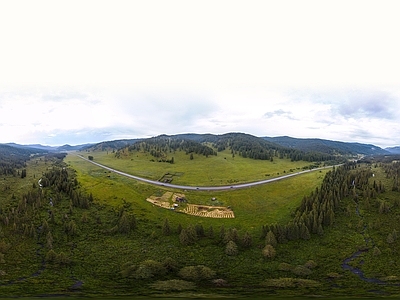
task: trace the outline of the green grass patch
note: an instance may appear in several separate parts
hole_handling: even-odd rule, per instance
[[[154,180],[159,180],[165,177],[172,178],[172,184],[185,185],[212,186],[217,186],[256,181],[277,177],[277,176],[300,171],[312,163],[303,161],[293,162],[288,159],[282,159],[276,158],[272,161],[255,160],[238,156],[233,157],[227,149],[216,156],[212,156],[206,157],[202,155],[194,155],[194,159],[190,160],[189,155],[182,151],[178,151],[170,154],[174,159],[174,164],[156,161],[149,153],[144,153],[135,151],[126,155],[121,158],[116,158],[112,152],[102,151],[86,153],[77,153],[86,156],[90,155],[93,156],[95,161],[124,172],[134,175]],[[80,159],[74,156],[74,154],[70,154],[65,161],[75,162]]]

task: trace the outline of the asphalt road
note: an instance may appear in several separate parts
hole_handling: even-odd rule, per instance
[[[308,169],[303,171],[287,174],[282,176],[264,180],[259,181],[233,185],[221,186],[213,186],[209,187],[201,186],[191,186],[177,185],[166,183],[161,182],[139,177],[114,169],[90,160],[80,155],[76,155],[84,160],[104,169],[126,177],[151,184],[160,186],[173,188],[178,189],[190,190],[207,191],[217,191],[235,189],[246,188],[258,185],[265,184],[277,181],[296,176],[307,173],[329,168],[333,168],[333,166],[329,166],[312,169]],[[339,164],[334,167],[340,166]]]

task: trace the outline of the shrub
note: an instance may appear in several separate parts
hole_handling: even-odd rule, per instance
[[[212,281],[214,285],[215,284],[218,287],[226,287],[228,285],[226,280],[222,279],[216,279]]]
[[[178,264],[175,260],[170,257],[166,257],[162,263],[163,267],[165,268],[167,272],[173,272],[177,270],[178,268]]]
[[[266,245],[262,251],[263,256],[267,258],[271,258],[271,259],[275,257],[276,255],[276,251],[274,247],[272,245],[268,244],[269,245]]]
[[[313,272],[310,269],[304,266],[298,265],[300,266],[296,266],[292,271],[295,275],[302,276],[307,276],[311,274]]]
[[[167,270],[163,264],[159,262],[152,260],[146,260],[137,265],[132,264],[128,263],[122,266],[122,268],[121,273],[123,277],[132,277],[136,279],[149,279],[157,276],[161,276],[166,274]]]
[[[305,267],[309,269],[315,269],[313,268],[317,267],[317,263],[314,262],[316,261],[310,260],[308,261],[304,264],[304,268]]]
[[[189,280],[196,281],[200,281],[204,280],[211,279],[216,275],[216,272],[211,269],[210,268],[203,265],[198,265],[196,266],[188,266],[181,269],[178,275],[184,279]]]
[[[331,279],[334,279],[342,277],[343,276],[338,273],[334,272],[331,272],[327,274],[327,277]]]
[[[162,263],[152,260],[147,260],[140,263],[133,276],[137,279],[148,279],[153,277],[165,275],[166,271],[166,269],[163,265]]]
[[[287,263],[283,262],[284,263],[280,263],[278,267],[279,270],[282,271],[291,271],[293,268],[293,266]]]

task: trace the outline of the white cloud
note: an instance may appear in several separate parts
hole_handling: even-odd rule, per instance
[[[162,1],[78,1],[58,2],[43,0],[34,2],[21,0],[0,3],[0,29],[2,46],[0,50],[0,141],[63,143],[67,142],[156,135],[161,133],[194,132],[224,133],[231,131],[242,131],[257,135],[285,135],[367,141],[372,140],[383,145],[400,144],[398,130],[400,89],[398,83],[400,64],[398,57],[400,46],[396,38],[400,22],[395,1],[300,1]]]

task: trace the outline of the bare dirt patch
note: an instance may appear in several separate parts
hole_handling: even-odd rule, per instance
[[[200,205],[188,204],[186,208],[182,211],[185,213],[201,217],[218,218],[234,218],[234,214],[232,210],[227,208],[228,207],[216,206],[208,206]]]
[[[151,196],[148,198],[146,200],[154,205],[167,209],[175,210],[184,213],[192,215],[201,217],[216,218],[234,218],[234,212],[229,208],[222,206],[213,206],[190,204],[181,204],[186,202],[185,194],[166,192],[161,197]]]

